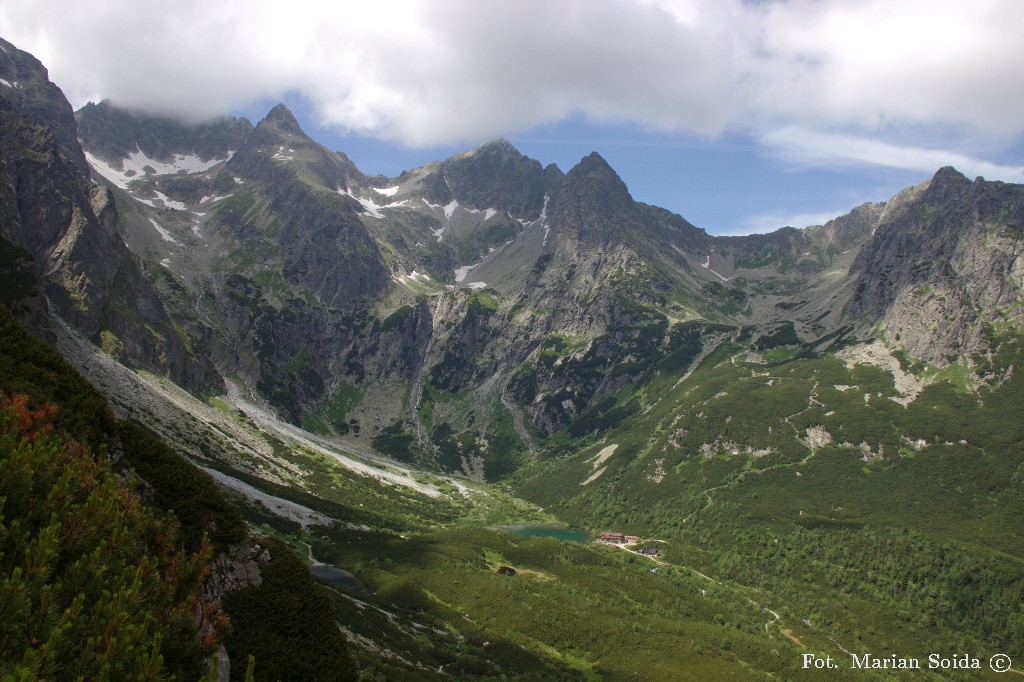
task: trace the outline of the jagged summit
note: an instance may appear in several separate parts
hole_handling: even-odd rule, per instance
[[[585,215],[592,216],[591,221],[609,218],[616,215],[636,213],[636,205],[624,182],[599,153],[595,151],[585,157],[566,174],[561,184],[559,203],[560,209],[573,206]]]
[[[897,277],[897,268],[923,249],[914,239],[934,232],[932,243],[949,246],[931,260],[942,262],[971,231],[952,229],[964,223],[965,188],[977,187],[979,207],[1007,205],[999,183],[970,183],[954,169],[943,169],[930,181],[887,206],[870,204],[822,227],[746,237],[714,238],[672,213],[636,202],[622,179],[599,152],[588,154],[567,172],[527,157],[506,139],[497,139],[393,178],[363,175],[343,154],[330,151],[307,136],[287,105],[276,105],[256,126],[229,118],[208,128],[175,126],[103,103],[82,109],[82,143],[92,155],[117,154],[133,161],[120,170],[119,229],[131,249],[159,273],[165,268],[191,287],[174,306],[181,311],[199,310],[191,321],[196,339],[211,348],[226,372],[242,376],[294,420],[322,408],[342,382],[368,392],[364,414],[383,414],[367,434],[370,439],[389,423],[419,418],[375,388],[374,380],[426,385],[454,393],[475,385],[501,386],[551,333],[595,340],[636,320],[623,318],[624,300],[643,307],[642,318],[701,319],[719,324],[753,326],[790,322],[804,340],[848,333],[872,334],[873,325],[900,307],[905,318],[915,292],[929,282]],[[612,382],[568,381],[556,372],[539,383],[559,400],[536,403],[525,388],[517,398],[525,418],[549,434],[574,418],[584,403],[625,386],[644,370],[639,364],[625,366]],[[198,152],[206,139],[218,154],[235,151],[229,160],[177,170],[177,155]],[[972,281],[966,271],[979,262],[1011,266],[981,240],[969,252],[960,281]],[[412,310],[380,327],[408,334],[400,338],[372,336],[366,317],[406,308]],[[1007,304],[1020,286],[1007,286],[1005,294],[982,287],[973,301],[978,309]],[[468,317],[466,296],[483,288],[496,297],[484,317]],[[919,357],[929,353],[935,339],[900,326]],[[942,356],[982,345],[942,338]],[[1016,217],[989,240],[1014,235]],[[906,292],[895,292],[884,283],[906,280]],[[164,154],[175,155],[176,163],[154,164]],[[990,231],[1004,214],[990,215]],[[566,398],[569,388],[585,397]],[[633,354],[625,345],[612,353]]]
[[[946,166],[937,170],[933,176],[933,180],[967,180],[967,177],[953,166]]]
[[[305,136],[305,134],[295,117],[287,106],[283,103],[279,103],[273,107],[257,126],[271,126],[282,132],[295,135]]]
[[[445,204],[453,199],[464,205],[480,209],[490,208],[505,211],[518,218],[534,219],[540,215],[548,188],[545,181],[545,172],[539,162],[525,156],[505,139],[497,139],[483,144],[467,152],[453,156],[442,163],[437,171],[434,181],[430,184],[432,200]]]
[[[489,140],[465,152],[455,156],[470,156],[481,152],[502,153],[517,155],[521,155],[521,153],[507,138],[502,137]]]
[[[614,171],[604,158],[596,151],[593,151],[582,159],[573,169],[579,168],[583,172],[589,172],[590,169],[595,168],[602,168],[614,173]]]
[[[972,183],[967,177],[952,166],[948,166],[939,169],[928,182],[926,194],[934,199],[945,196],[951,197],[955,196],[967,186]]]
[[[618,174],[598,152],[594,151],[585,157],[566,174],[566,182],[594,182],[608,185],[607,189],[613,189],[617,191],[625,191],[628,195],[628,190]]]
[[[842,642],[881,651],[896,630],[911,652],[944,639],[995,652],[1022,640],[1011,596],[1022,592],[1019,480],[1024,352],[1024,185],[968,180],[951,168],[883,204],[866,204],[821,226],[743,237],[711,237],[669,211],[637,202],[601,154],[589,154],[564,175],[498,140],[395,177],[362,176],[346,157],[305,136],[288,107],[277,106],[255,127],[241,119],[203,128],[93,104],[79,113],[93,176],[68,160],[77,142],[60,135],[59,124],[75,125],[39,67],[11,52],[0,65],[0,300],[33,295],[23,274],[38,278],[37,297],[83,338],[59,325],[64,351],[115,396],[115,409],[156,429],[246,501],[246,516],[310,545],[293,569],[262,574],[312,584],[305,557],[342,562],[377,592],[369,621],[340,599],[312,635],[339,624],[358,643],[367,676],[421,679],[429,666],[439,677],[532,679],[653,677],[798,675],[800,638],[838,657]],[[477,527],[485,523],[552,520],[551,514],[580,526],[643,533],[674,563],[636,570],[610,557],[615,548],[566,547],[571,563],[552,558],[552,546]],[[669,604],[649,617],[618,608],[625,579],[636,602]],[[587,606],[599,604],[608,614],[551,629],[552,618]],[[761,609],[721,590],[695,588],[728,579],[765,602]],[[829,619],[837,583],[861,606]],[[883,629],[877,624],[908,613],[928,627]],[[225,641],[239,673],[232,639],[247,625],[225,598],[234,633]],[[623,626],[643,634],[616,649]],[[509,489],[527,495],[536,507],[503,497]],[[681,627],[701,641],[676,647]],[[278,676],[257,649],[257,671]],[[110,441],[131,465],[129,442]],[[463,583],[489,592],[482,603]],[[421,469],[475,479],[436,478]],[[289,550],[274,544],[271,563]]]

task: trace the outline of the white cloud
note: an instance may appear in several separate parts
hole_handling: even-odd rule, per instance
[[[107,97],[125,106],[206,117],[252,101],[296,90],[310,98],[323,120],[355,131],[421,145],[471,140],[506,134],[579,111],[597,120],[631,120],[659,129],[718,133],[738,114],[734,86],[738,73],[726,27],[681,25],[659,7],[616,0],[523,0],[481,3],[474,0],[392,0],[386,3],[310,2],[277,3],[223,0],[215,4],[194,0],[173,3],[55,0],[43,7],[31,0],[4,0],[0,13],[6,37],[44,61],[75,107],[97,97]]]
[[[776,212],[762,213],[746,218],[740,226],[716,234],[733,236],[773,232],[783,227],[794,227],[801,228],[818,225],[823,225],[829,221],[850,212],[849,207],[840,209],[810,213],[804,212]]]
[[[832,167],[855,165],[869,165],[931,173],[943,166],[953,166],[969,177],[982,176],[986,179],[1020,183],[1024,182],[1024,166],[1000,165],[948,150],[895,145],[879,140],[839,134],[827,134],[790,126],[766,133],[761,141],[784,160],[801,167],[815,166]]]
[[[763,5],[763,54],[752,63],[754,82],[752,107],[772,114],[809,123],[854,124],[872,129],[890,124],[965,124],[977,131],[995,135],[1015,135],[1024,130],[1024,81],[1020,77],[1020,65],[1024,63],[1024,42],[1019,39],[1024,20],[1024,3],[1013,0],[901,0],[895,3],[890,0],[793,0]]]
[[[716,135],[727,129],[849,126],[863,138],[893,127],[925,125],[962,126],[972,134],[1005,139],[1024,133],[1024,81],[1018,74],[1024,59],[1024,3],[1014,0],[790,0],[784,3],[714,0],[390,0],[386,2],[206,0],[157,1],[2,0],[0,22],[5,37],[43,60],[76,107],[91,99],[110,98],[124,105],[194,117],[209,116],[294,90],[309,98],[325,123],[411,145],[472,142],[580,114],[592,120],[633,122],[654,129]]]

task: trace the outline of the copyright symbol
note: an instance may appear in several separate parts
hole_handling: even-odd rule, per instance
[[[1010,669],[1012,662],[1009,656],[1005,654],[996,654],[990,658],[989,664],[991,669],[996,672],[1000,673],[1008,671]]]

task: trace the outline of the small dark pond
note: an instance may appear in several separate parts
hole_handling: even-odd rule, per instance
[[[346,590],[365,593],[367,591],[357,580],[353,574],[345,570],[327,565],[317,564],[311,566],[309,570],[314,577]]]

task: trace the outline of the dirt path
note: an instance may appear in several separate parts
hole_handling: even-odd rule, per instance
[[[792,634],[792,631],[788,629],[784,629],[780,628],[780,632],[788,639],[797,645],[803,648],[806,648],[799,638]]]
[[[747,602],[772,615],[772,619],[764,624],[765,633],[769,633],[772,625],[778,623],[781,619],[781,615],[775,611],[745,596],[743,597]],[[735,591],[736,588],[732,588],[692,567],[676,564],[675,568],[684,569],[718,586]],[[647,558],[656,563],[661,567],[670,565],[665,562],[660,561],[658,557],[646,555],[630,548],[629,543],[609,545],[635,555]],[[779,627],[780,632],[784,637],[802,648],[807,648],[789,629],[783,629]],[[832,642],[835,646],[848,655],[853,654],[836,640],[824,632],[820,633]],[[803,623],[809,628],[817,630],[807,619],[803,619]],[[1024,675],[1024,674],[1012,668],[1008,671]],[[643,542],[666,542],[658,540],[646,540]]]

